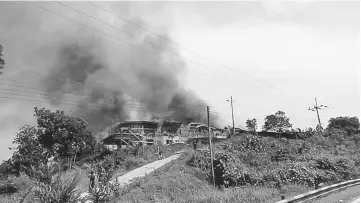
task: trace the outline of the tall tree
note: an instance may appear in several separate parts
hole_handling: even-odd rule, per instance
[[[17,133],[15,138],[13,142],[16,146],[11,148],[14,152],[12,157],[12,161],[14,164],[14,166],[19,165],[20,167],[18,170],[22,171],[31,176],[32,168],[38,168],[42,164],[47,163],[48,159],[51,155],[50,151],[42,147],[39,141],[38,136],[38,131],[36,127],[26,125],[19,130],[21,131]]]
[[[44,147],[53,153],[52,155],[63,158],[68,158],[74,156],[75,154],[82,153],[84,149],[91,148],[94,143],[94,138],[91,133],[87,131],[87,122],[83,119],[65,114],[64,111],[60,111],[58,110],[54,112],[50,110],[43,108],[35,108],[35,116],[37,117],[39,141]]]
[[[250,119],[246,120],[246,126],[249,130],[250,131],[254,133],[255,135],[256,133],[257,125],[257,121],[254,117],[253,119]]]
[[[331,118],[329,121],[328,127],[327,128],[328,130],[337,129],[345,131],[348,135],[360,133],[360,126],[359,119],[356,117],[338,117],[336,118]]]
[[[268,115],[265,119],[265,123],[263,127],[264,130],[267,131],[274,131],[279,133],[284,132],[292,127],[292,125],[289,120],[290,119],[286,117],[284,112],[280,111],[279,111],[274,114]]]
[[[5,60],[3,58],[3,53],[2,55],[3,48],[1,44],[0,47],[0,74],[1,76],[2,72],[1,70],[4,69],[5,65]]]
[[[95,144],[95,140],[91,133],[86,130],[87,123],[80,118],[67,115],[62,111],[52,111],[42,108],[35,108],[35,115],[37,119],[37,126],[24,126],[17,135],[13,143],[17,146],[13,148],[14,152],[12,158],[14,163],[19,163],[22,171],[30,175],[33,170],[40,169],[41,165],[46,164],[51,156],[57,157],[58,161],[62,161],[67,157],[69,161],[69,165],[74,161],[77,156],[85,152],[91,153]]]

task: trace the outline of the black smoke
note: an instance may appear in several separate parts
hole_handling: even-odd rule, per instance
[[[49,70],[47,77],[43,80],[43,84],[46,88],[46,97],[51,104],[56,105],[67,103],[73,104],[73,113],[86,119],[91,130],[97,133],[102,132],[117,119],[121,120],[134,119],[130,115],[131,111],[142,111],[141,120],[162,119],[182,122],[186,124],[190,122],[205,122],[207,118],[206,111],[206,103],[200,99],[193,93],[183,88],[180,83],[180,79],[187,69],[186,63],[179,56],[178,50],[167,41],[139,30],[133,30],[136,36],[143,36],[144,41],[134,37],[127,40],[136,46],[121,44],[102,37],[96,37],[80,32],[78,37],[64,38],[61,43],[54,44],[53,49],[57,50],[54,64]],[[138,101],[145,108],[141,110],[131,99]]]

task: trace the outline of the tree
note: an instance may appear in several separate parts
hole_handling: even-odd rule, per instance
[[[265,123],[263,127],[264,130],[267,131],[274,131],[280,133],[284,132],[292,127],[292,125],[289,121],[289,118],[286,117],[284,112],[280,111],[279,111],[274,114],[268,115],[265,119]]]
[[[46,164],[51,153],[40,144],[37,133],[38,131],[36,127],[26,125],[19,130],[21,131],[17,133],[13,143],[17,146],[10,149],[15,150],[12,157],[12,161],[14,165],[18,164],[21,168],[17,170],[24,171],[27,175],[31,176],[32,170],[33,168],[37,169],[41,164]]]
[[[252,119],[248,119],[246,122],[246,127],[250,130],[248,131],[252,131],[255,135],[256,133],[257,125],[257,121],[254,117],[254,119],[250,120]]]
[[[17,146],[13,148],[14,152],[12,158],[13,162],[20,164],[20,170],[31,176],[34,170],[38,170],[41,165],[46,164],[51,156],[56,157],[59,163],[66,158],[68,158],[70,167],[72,162],[75,162],[75,158],[86,151],[92,152],[95,140],[91,133],[86,130],[87,124],[85,121],[79,118],[67,115],[62,111],[55,111],[55,112],[42,108],[34,108],[37,119],[37,126],[24,126],[16,136],[13,143]]]
[[[21,175],[15,171],[15,166],[13,162],[12,163],[12,159],[7,159],[9,160],[3,161],[0,165],[0,180],[5,178],[9,176],[10,175]]]
[[[3,48],[1,44],[0,46],[0,76],[2,74],[1,69],[4,69],[5,65],[5,60],[3,58],[3,53],[2,55]]]
[[[47,150],[51,151],[53,156],[64,158],[69,158],[81,153],[86,149],[92,148],[92,146],[94,143],[94,138],[91,133],[87,131],[87,122],[80,118],[67,115],[62,111],[58,110],[54,112],[44,108],[35,108],[35,116],[37,117],[39,141]]]
[[[328,130],[336,129],[345,131],[348,135],[361,133],[360,132],[360,126],[359,119],[356,117],[339,117],[335,118],[331,118],[327,127],[327,131]]]

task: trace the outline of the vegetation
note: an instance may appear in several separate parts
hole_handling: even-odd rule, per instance
[[[291,184],[303,185],[309,188],[317,188],[320,183],[333,183],[359,177],[359,134],[352,134],[347,132],[359,133],[359,126],[353,124],[354,118],[350,121],[344,121],[346,118],[338,119],[345,123],[351,123],[347,125],[335,125],[335,119],[330,119],[330,124],[324,133],[315,133],[311,136],[302,140],[268,138],[249,135],[241,137],[235,138],[214,148],[214,163],[216,182],[218,186],[230,187],[251,185],[252,186],[263,186],[280,188],[284,185]],[[209,160],[210,158],[209,151],[202,151],[196,153],[193,158],[189,161],[189,165],[196,167],[208,172],[208,179],[211,179],[210,165]]]
[[[87,124],[85,121],[79,118],[67,115],[62,111],[57,111],[53,112],[49,110],[35,108],[35,113],[34,115],[37,119],[37,126],[27,126],[22,127],[13,142],[16,147],[11,148],[14,152],[12,157],[8,163],[12,163],[14,165],[14,169],[18,175],[22,172],[32,178],[36,178],[36,175],[31,172],[40,170],[41,165],[47,164],[49,158],[53,157],[58,161],[59,167],[63,167],[63,162],[68,159],[68,165],[71,169],[71,164],[75,162],[77,155],[92,151],[95,140],[91,133],[86,130]]]
[[[234,202],[245,202],[249,203],[264,202],[275,202],[280,199],[279,192],[276,188],[257,187],[253,186],[247,187],[243,187],[223,188],[219,189],[214,187],[208,183],[206,173],[199,168],[187,165],[194,155],[192,151],[188,151],[179,159],[169,164],[146,177],[137,181],[125,188],[121,189],[120,196],[111,202],[123,202],[127,203],[134,202],[158,202],[162,203],[171,202],[188,203],[193,202],[197,203]],[[306,191],[305,189],[299,186],[289,186],[284,191],[291,195],[295,195]]]
[[[246,120],[246,126],[250,132],[253,132],[251,133],[256,134],[257,125],[257,121],[254,117],[254,119],[250,119]]]
[[[292,125],[289,120],[290,119],[286,117],[284,112],[280,111],[279,111],[274,114],[268,115],[265,119],[265,123],[263,127],[264,130],[267,131],[272,131],[280,133],[290,129],[292,126]]]
[[[346,130],[350,127],[343,126],[336,131],[331,124],[323,133],[310,129],[293,131],[302,134],[296,139],[281,139],[273,137],[263,137],[251,135],[244,135],[230,139],[225,142],[215,146],[214,164],[217,187],[212,187],[209,152],[205,150],[194,153],[188,152],[186,156],[151,175],[134,183],[128,187],[121,190],[120,195],[114,202],[275,202],[279,200],[282,193],[287,197],[302,193],[316,188],[322,183],[326,185],[354,178],[359,178],[359,142],[356,138],[360,134],[348,135]],[[357,125],[353,132],[359,132]]]
[[[13,157],[0,165],[0,202],[79,202],[79,193],[88,190],[88,173],[93,170],[97,176],[96,188],[91,191],[89,198],[94,202],[196,202],[265,202],[278,200],[280,193],[293,195],[318,187],[319,183],[329,184],[354,178],[359,178],[360,161],[359,148],[359,122],[357,117],[345,117],[331,118],[325,131],[316,131],[310,128],[305,130],[289,130],[291,125],[284,112],[279,111],[274,115],[266,116],[264,129],[274,131],[278,134],[287,132],[292,139],[251,135],[236,136],[214,146],[214,163],[216,188],[211,185],[212,181],[209,151],[205,150],[195,152],[181,144],[160,147],[163,155],[168,156],[183,149],[189,150],[182,158],[155,173],[124,188],[119,188],[119,183],[110,181],[128,171],[158,159],[153,148],[139,145],[113,152],[96,142],[91,132],[87,131],[87,123],[82,119],[57,111],[35,108],[36,126],[27,125],[21,128],[14,139]],[[258,121],[249,119],[246,123],[251,132],[255,132]]]

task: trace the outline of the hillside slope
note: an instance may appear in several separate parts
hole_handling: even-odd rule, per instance
[[[227,188],[219,189],[210,184],[207,179],[207,174],[203,171],[197,168],[189,166],[187,164],[194,154],[189,151],[178,160],[166,166],[143,179],[139,180],[126,188],[123,188],[119,197],[113,202],[158,202],[162,203],[171,202],[180,202],[184,203],[189,202],[203,203],[222,202],[248,202],[252,203],[265,202],[274,202],[280,199],[279,191],[273,188],[259,187],[249,187]],[[303,187],[293,186],[286,189],[289,195],[295,195],[306,191]]]

